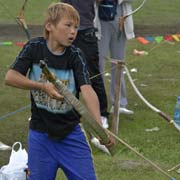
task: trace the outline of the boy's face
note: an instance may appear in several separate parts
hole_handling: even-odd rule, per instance
[[[63,17],[56,26],[50,23],[47,26],[47,28],[49,32],[49,36],[48,40],[51,41],[56,41],[60,46],[65,47],[70,46],[73,42],[75,39],[77,34],[77,30],[78,26],[77,25],[74,21],[74,20],[67,17]]]

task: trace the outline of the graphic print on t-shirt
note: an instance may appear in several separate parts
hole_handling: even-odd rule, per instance
[[[72,108],[72,106],[68,104],[65,100],[62,100],[62,101],[50,98],[44,91],[40,90],[31,90],[32,95],[37,107],[41,108],[53,113],[63,113],[63,114],[71,110]],[[75,84],[73,73],[74,72],[70,69],[71,70],[62,70],[49,68],[52,73],[56,74],[56,77],[65,84],[70,92],[74,94],[76,93]],[[30,79],[44,83],[48,83],[49,82],[45,77],[38,65],[33,65],[33,67],[30,73]]]

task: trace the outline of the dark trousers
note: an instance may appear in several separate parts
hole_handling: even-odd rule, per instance
[[[98,97],[100,103],[100,107],[101,115],[106,117],[108,116],[107,105],[107,97],[103,81],[102,76],[100,75],[94,78],[93,77],[94,76],[98,74],[100,74],[99,65],[99,61],[98,46],[97,39],[95,35],[95,29],[93,28],[89,28],[84,30],[79,30],[77,35],[76,39],[73,44],[82,50],[86,59],[87,63],[88,70],[92,78],[91,81],[92,86],[96,93]]]

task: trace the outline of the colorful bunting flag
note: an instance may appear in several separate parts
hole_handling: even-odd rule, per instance
[[[156,38],[155,36],[155,40],[158,44],[159,43],[163,40],[163,36],[157,36]]]
[[[140,43],[144,44],[148,44],[150,42],[148,41],[143,37],[137,37],[137,39]]]
[[[0,42],[0,46],[7,46],[14,45],[22,47],[25,45],[25,42],[15,42],[15,43],[8,41],[4,41],[6,42]]]
[[[149,44],[149,43],[154,41],[154,40],[158,43],[159,43],[163,40],[170,41],[175,41],[179,42],[180,40],[180,34],[174,34],[172,35],[159,36],[153,37],[154,36],[139,37],[135,38],[142,44]],[[0,42],[0,46],[9,46],[14,44],[14,45],[22,47],[24,46],[26,42],[16,42],[14,43],[10,41],[6,41],[4,42]]]
[[[15,45],[18,46],[22,47],[26,44],[23,42],[16,42]]]
[[[165,35],[164,38],[164,40],[169,41],[173,41],[173,39],[171,35]]]
[[[14,43],[7,41],[5,42],[0,42],[0,45],[7,46],[12,45]]]
[[[178,41],[176,42],[180,41],[179,37],[178,36],[174,34],[173,36],[172,34],[172,38],[176,41]]]
[[[180,39],[180,34],[178,34],[177,35]]]
[[[150,37],[152,36],[142,37],[137,37],[137,39],[140,43],[145,44],[147,44],[154,41],[154,40],[158,43],[159,43],[163,40],[170,41],[175,41],[179,42],[180,40],[180,34],[175,34],[171,35],[165,35],[164,37],[162,36]]]
[[[150,42],[153,42],[154,41],[154,37],[148,36],[144,38],[146,39],[146,40]]]

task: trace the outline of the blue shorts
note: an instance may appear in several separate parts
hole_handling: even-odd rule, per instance
[[[30,171],[30,175],[28,180],[55,180],[58,168],[61,168],[68,180],[96,180],[95,169],[94,171],[93,161],[90,149],[85,136],[81,129],[80,125],[77,125],[71,134],[62,140],[58,141],[54,141],[49,139],[47,133],[41,133],[33,130],[29,130],[28,145],[28,167]]]

